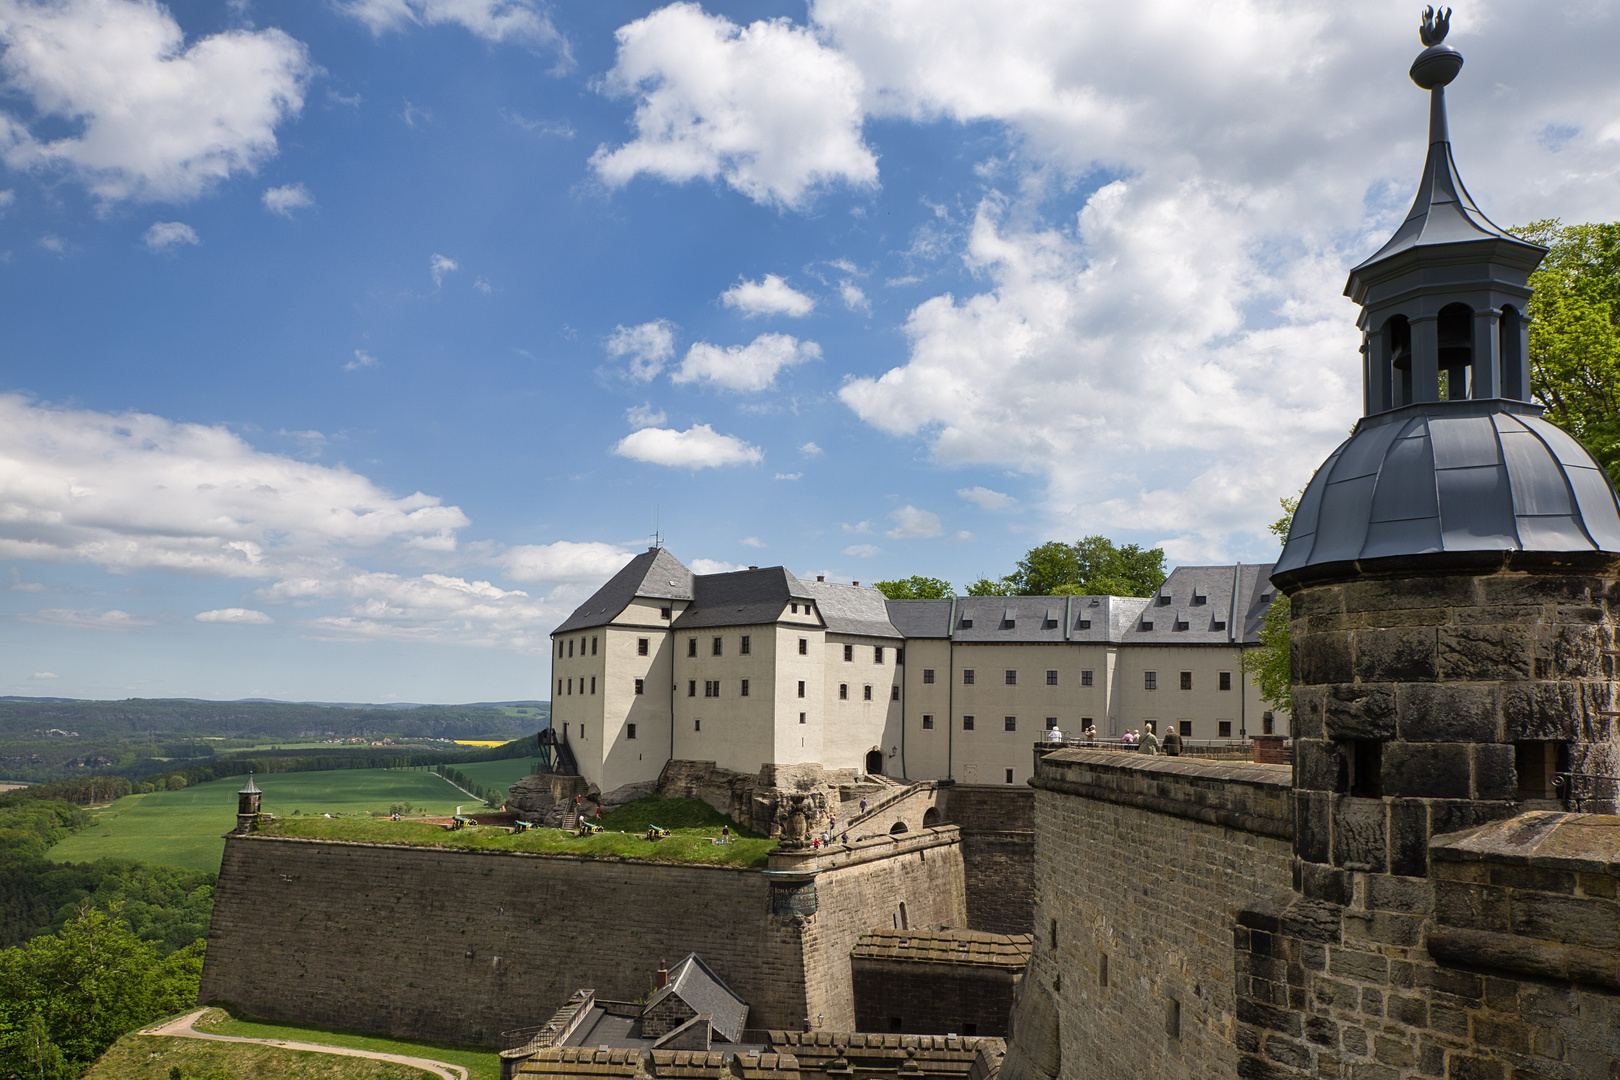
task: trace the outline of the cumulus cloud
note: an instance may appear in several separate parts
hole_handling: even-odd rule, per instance
[[[643,172],[675,183],[718,178],[758,203],[798,208],[809,203],[817,189],[837,182],[867,188],[877,184],[877,159],[862,140],[862,76],[845,54],[822,45],[811,31],[782,19],[757,21],[745,27],[703,11],[697,3],[674,3],[618,29],[617,61],[602,83],[611,96],[635,99],[634,139],[614,150],[602,145],[591,159],[597,175],[610,186],[621,186]]]
[[[293,217],[293,211],[314,205],[314,198],[303,183],[295,183],[266,189],[262,196],[262,202],[266,209],[273,213],[289,218]]]
[[[460,270],[459,263],[448,257],[436,253],[431,256],[430,263],[430,271],[435,287],[440,286],[445,275]]]
[[[702,342],[693,345],[671,378],[676,383],[703,381],[731,390],[758,392],[772,387],[778,372],[785,368],[821,358],[821,350],[818,344],[777,333],[761,334],[747,345],[722,347]]]
[[[869,544],[857,544],[846,547],[842,551],[843,555],[861,558],[867,558],[875,556],[881,553],[881,549],[875,545]]]
[[[380,366],[380,361],[366,350],[356,349],[353,353],[353,358],[344,364],[344,371],[352,371],[364,368]]]
[[[629,359],[629,376],[638,381],[649,381],[661,372],[666,364],[674,355],[674,325],[667,320],[660,319],[633,326],[618,325],[603,345],[609,356],[615,359]]]
[[[6,211],[12,206],[15,201],[15,192],[10,189],[0,189],[0,216],[3,216]]]
[[[614,453],[624,457],[648,463],[696,470],[709,467],[759,463],[763,458],[763,451],[734,436],[717,433],[709,424],[696,424],[684,431],[655,427],[646,428],[633,432],[614,446]]]
[[[490,42],[514,41],[549,47],[558,51],[561,65],[569,64],[568,44],[545,12],[529,0],[344,0],[338,4],[340,10],[362,22],[375,34],[401,30],[412,25],[454,24]]]
[[[201,241],[192,226],[179,222],[156,222],[144,233],[143,240],[146,247],[153,252],[166,251],[178,245],[197,245]]]
[[[996,511],[1006,509],[1013,505],[1015,501],[1011,496],[982,486],[975,486],[956,490],[957,495],[987,511]]]
[[[692,560],[690,565],[695,574],[712,574],[736,572],[747,569],[746,565],[704,558],[698,558]]]
[[[789,286],[783,278],[775,274],[766,274],[761,281],[743,280],[721,294],[724,305],[737,310],[748,317],[767,315],[784,315],[792,317],[802,317],[810,314],[815,305],[815,299]]]
[[[265,612],[239,607],[231,607],[204,611],[194,616],[195,621],[206,623],[220,623],[250,625],[262,625],[274,622],[273,618]]]
[[[749,536],[741,539],[738,543],[752,548],[765,549],[768,545],[756,537]]]
[[[813,441],[808,441],[799,447],[800,453],[807,457],[813,457],[821,455],[824,451],[818,444]]]
[[[802,472],[787,473],[779,472],[774,474],[773,480],[797,481],[802,478]]]
[[[154,625],[151,620],[139,618],[119,609],[101,611],[82,609],[43,609],[18,615],[23,621],[81,629],[125,631]]]
[[[889,516],[896,523],[894,528],[887,531],[885,535],[892,539],[935,538],[942,535],[944,531],[938,516],[931,512],[917,508],[909,504],[892,512]]]
[[[598,542],[558,541],[550,544],[513,546],[499,555],[496,561],[509,579],[519,582],[577,582],[598,583],[610,577],[627,563],[634,555],[616,545]]]
[[[196,197],[230,175],[251,171],[277,151],[276,127],[301,111],[306,85],[314,70],[303,45],[278,29],[231,30],[186,43],[181,28],[165,8],[150,0],[62,0],[54,3],[0,0],[0,80],[13,97],[31,103],[32,119],[0,111],[0,153],[13,169],[64,172],[77,178],[100,200],[182,201]]]
[[[660,426],[667,422],[667,415],[663,410],[655,409],[649,402],[638,406],[632,406],[626,410],[626,419],[632,429],[639,429]]]
[[[847,309],[851,311],[870,313],[871,309],[870,301],[863,290],[851,280],[844,280],[839,285],[840,295]]]

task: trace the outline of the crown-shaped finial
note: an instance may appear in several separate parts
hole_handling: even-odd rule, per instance
[[[1451,9],[1445,8],[1437,13],[1433,6],[1425,7],[1422,24],[1420,28],[1420,39],[1425,46],[1431,47],[1441,44],[1448,34]]]

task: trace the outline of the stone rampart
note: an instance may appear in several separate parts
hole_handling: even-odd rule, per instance
[[[967,923],[973,929],[1006,934],[1030,933],[1033,926],[1035,889],[1034,793],[1027,787],[951,784],[945,791],[946,820],[961,828],[967,891]]]

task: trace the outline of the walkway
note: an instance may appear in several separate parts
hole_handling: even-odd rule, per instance
[[[215,1034],[195,1031],[192,1025],[207,1009],[199,1009],[164,1024],[141,1029],[138,1033],[146,1035],[191,1038],[214,1041],[253,1043],[285,1049],[365,1058],[402,1064],[427,1071],[444,1080],[467,1080],[467,1071],[459,1066],[423,1058],[310,1043]]]

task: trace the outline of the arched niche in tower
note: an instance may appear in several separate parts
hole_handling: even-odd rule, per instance
[[[1382,330],[1384,355],[1389,359],[1389,378],[1384,382],[1383,409],[1395,408],[1411,404],[1413,400],[1412,365],[1412,338],[1409,320],[1405,315],[1395,315],[1386,321]]]
[[[1462,400],[1469,397],[1469,377],[1473,356],[1473,310],[1464,303],[1451,303],[1440,309],[1437,320],[1438,353],[1436,366],[1441,380],[1438,397],[1442,400]]]

